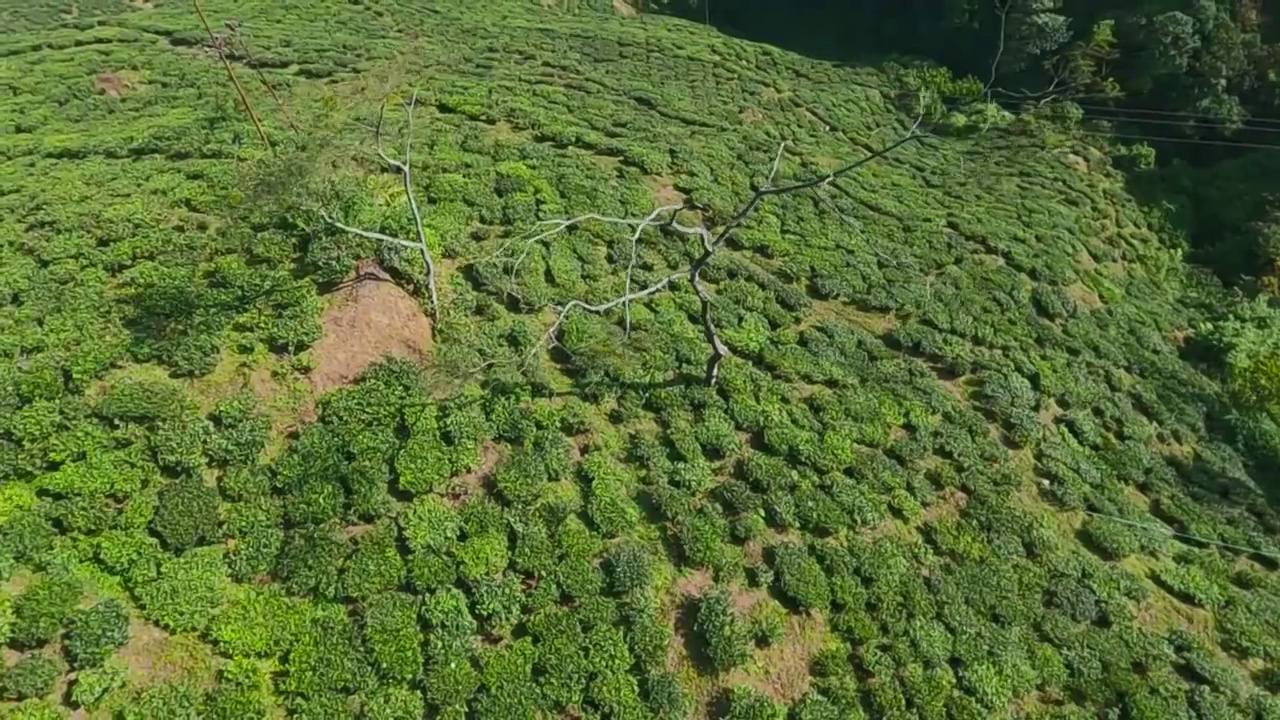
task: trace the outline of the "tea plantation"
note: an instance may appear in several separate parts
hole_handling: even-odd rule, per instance
[[[722,229],[776,166],[777,185],[821,176],[905,137],[922,95],[921,70],[840,67],[659,15],[520,0],[206,0],[213,43],[190,4],[168,0],[29,0],[0,8],[0,608],[0,717],[476,719],[572,718],[1280,720],[1280,522],[1274,466],[1280,433],[1269,415],[1240,411],[1241,394],[1202,356],[1233,296],[1183,260],[1177,224],[1159,203],[1136,200],[1106,138],[1078,133],[1051,107],[1022,116],[925,118],[924,135],[828,184],[765,198],[700,273],[727,358],[709,387],[701,298],[687,279],[597,314],[568,303],[603,304],[689,268],[705,249],[683,225]],[[412,181],[440,299],[433,313],[402,179],[375,151],[377,128],[393,160],[411,146]],[[583,221],[552,234],[546,222],[593,214],[636,222]],[[641,228],[635,223],[668,204],[678,220]],[[228,74],[229,65],[262,127],[263,143]],[[397,244],[342,230],[336,223],[405,240]]]

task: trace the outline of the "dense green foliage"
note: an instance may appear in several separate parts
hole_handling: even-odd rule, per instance
[[[1280,463],[1280,320],[1266,298],[1248,303],[1187,263],[1180,202],[1140,204],[1142,156],[1099,137],[1061,102],[1021,112],[930,104],[933,135],[811,191],[767,198],[704,270],[715,324],[731,353],[714,388],[701,383],[707,351],[696,292],[681,283],[610,313],[573,312],[550,339],[551,306],[618,298],[629,265],[637,288],[687,266],[701,252],[697,238],[655,227],[636,235],[634,261],[627,228],[591,222],[538,241],[520,240],[538,222],[588,213],[638,218],[681,195],[701,204],[679,220],[720,228],[761,181],[784,140],[778,182],[831,170],[901,136],[922,90],[975,88],[940,70],[845,68],[667,17],[512,0],[483,3],[202,3],[213,21],[239,20],[229,57],[274,145],[265,150],[186,4],[39,1],[1,10],[0,77],[0,357],[0,448],[0,715],[6,717],[199,718],[796,718],[1272,719],[1280,715],[1280,527],[1273,476]],[[319,212],[389,235],[415,235],[398,180],[373,164],[369,133],[385,90],[393,105],[417,88],[413,185],[440,273],[441,306],[425,363],[387,358],[348,384],[317,395],[312,384],[344,326],[320,322],[359,260],[375,259],[410,296],[425,304],[420,255],[333,229]],[[1077,8],[1027,23],[1050,33],[1009,50],[1049,58],[1092,32],[1103,11]],[[1247,105],[1266,91],[1235,86],[1241,69],[1226,68],[1208,84]],[[1232,43],[1227,25],[1191,51],[1197,64]],[[1196,197],[1224,226],[1254,212]],[[1031,88],[1040,64],[1000,73]],[[1124,63],[1121,90],[1138,100],[1137,70]],[[1166,71],[1146,92],[1167,96],[1179,79]],[[387,148],[410,131],[387,122]],[[1124,52],[1139,41],[1115,27]]]

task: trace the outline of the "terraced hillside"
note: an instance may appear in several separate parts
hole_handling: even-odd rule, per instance
[[[1264,475],[1230,438],[1228,396],[1183,355],[1220,291],[1187,269],[1164,220],[1132,199],[1106,153],[1040,120],[913,142],[819,189],[768,198],[702,273],[729,357],[709,389],[699,297],[686,281],[604,314],[567,312],[551,344],[544,337],[568,302],[601,303],[650,283],[690,265],[703,248],[671,227],[634,229],[590,221],[539,239],[540,222],[589,214],[642,219],[660,205],[690,203],[677,219],[720,229],[763,181],[782,142],[778,183],[820,175],[896,141],[911,124],[890,74],[822,64],[664,17],[549,8],[538,2],[205,2],[204,11],[273,148],[264,148],[199,20],[185,2],[40,1],[0,11],[0,355],[0,471],[0,713],[7,717],[238,718],[1016,718],[1280,718],[1280,527]],[[390,94],[384,125],[389,154],[412,144],[413,183],[439,279],[439,310],[431,313],[419,250],[340,231],[333,221],[405,239],[416,234],[399,179],[374,152],[380,102]],[[416,90],[415,121],[407,137],[402,105]]]

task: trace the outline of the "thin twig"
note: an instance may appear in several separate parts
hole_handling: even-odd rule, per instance
[[[997,78],[998,67],[1005,49],[1007,16],[1012,4],[1012,0],[995,0],[994,4],[999,17],[999,34],[997,50],[991,63],[989,80],[984,87],[984,93],[990,103],[992,89]]]

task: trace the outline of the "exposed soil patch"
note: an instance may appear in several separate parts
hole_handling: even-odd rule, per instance
[[[656,204],[660,206],[675,205],[683,203],[686,196],[675,188],[669,179],[653,176],[647,176],[644,183],[651,191]]]
[[[1094,291],[1079,281],[1064,288],[1065,292],[1080,306],[1090,310],[1094,310],[1103,306],[1102,301]]]
[[[635,7],[623,0],[612,0],[612,6],[615,12],[624,17],[635,17],[638,13]]]
[[[206,686],[211,685],[214,679],[212,658],[208,647],[189,637],[171,636],[156,626],[141,620],[132,620],[129,627],[129,640],[118,652],[118,657],[124,662],[132,685],[144,687],[180,678]]]
[[[368,367],[386,355],[421,361],[429,356],[431,348],[431,324],[416,300],[392,282],[388,274],[373,259],[358,262],[355,274],[332,294],[329,305],[321,317],[324,336],[312,347],[316,365],[309,375],[310,384],[317,395],[350,383]]]
[[[139,88],[141,84],[135,74],[127,72],[101,73],[94,77],[94,87],[96,92],[114,98],[118,98]]]
[[[1075,257],[1076,265],[1082,270],[1087,271],[1091,271],[1097,268],[1097,264],[1092,255],[1086,250],[1082,249]]]
[[[967,503],[968,495],[957,488],[949,487],[940,492],[938,501],[926,508],[920,519],[920,524],[931,523],[944,518],[950,518],[958,516]]]
[[[485,443],[480,450],[480,464],[476,469],[457,477],[452,482],[452,499],[460,504],[471,498],[484,495],[486,486],[493,475],[500,461],[502,456],[498,446],[492,443]]]
[[[823,647],[826,637],[825,623],[819,615],[789,615],[783,640],[774,645],[757,651],[750,668],[741,668],[728,673],[724,679],[723,686],[730,687],[740,684],[749,685],[778,702],[789,705],[800,699],[810,689],[810,658]]]
[[[688,598],[699,596],[714,585],[714,581],[710,572],[706,570],[697,570],[689,574],[678,577],[673,586],[673,591],[677,597]]]

